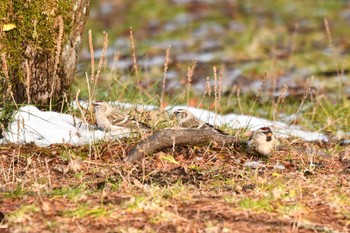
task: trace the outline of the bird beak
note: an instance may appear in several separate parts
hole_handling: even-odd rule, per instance
[[[269,131],[266,135],[267,137],[271,137],[272,135],[271,131],[270,133]]]

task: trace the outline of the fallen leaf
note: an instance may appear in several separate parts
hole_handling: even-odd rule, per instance
[[[161,159],[168,162],[178,165],[180,164],[176,161],[172,155],[161,155],[160,158]]]
[[[16,28],[16,25],[12,23],[8,23],[10,24],[5,24],[2,26],[2,30],[6,32],[6,31],[10,31]]]

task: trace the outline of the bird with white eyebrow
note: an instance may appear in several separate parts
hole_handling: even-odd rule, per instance
[[[115,107],[113,107],[107,103],[102,101],[95,101],[93,104],[95,112],[96,120],[96,122],[99,128],[100,128],[104,131],[110,131],[119,130],[123,128],[128,128],[134,130],[138,130],[145,131],[151,130],[152,128],[146,124],[142,122],[138,121],[134,118],[126,114]]]
[[[271,129],[268,127],[263,127],[253,132],[247,144],[248,149],[248,153],[254,155],[261,156],[266,158],[270,157],[275,150],[277,145],[277,140],[273,134]]]
[[[188,128],[207,129],[211,129],[218,133],[227,135],[226,133],[212,125],[201,120],[195,116],[190,112],[188,110],[182,109],[178,109],[174,111],[174,114],[178,122],[178,126],[181,127]]]

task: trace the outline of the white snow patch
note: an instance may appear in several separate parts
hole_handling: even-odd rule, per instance
[[[33,105],[28,105],[23,107],[15,114],[13,122],[9,126],[8,130],[4,134],[5,139],[1,143],[8,141],[16,143],[34,143],[40,146],[47,146],[51,144],[61,143],[65,143],[73,145],[91,144],[98,140],[103,140],[113,138],[121,138],[130,136],[130,129],[126,128],[121,128],[118,132],[107,133],[100,130],[96,130],[95,127],[88,124],[79,119],[67,114],[48,111],[41,111]],[[256,117],[250,116],[233,114],[221,115],[215,113],[207,110],[184,106],[170,106],[166,108],[169,114],[178,109],[186,109],[202,120],[216,126],[226,125],[235,129],[244,128],[251,130],[255,130],[261,127],[271,127],[277,137],[286,137],[293,136],[298,137],[306,141],[322,140],[327,141],[327,136],[320,133],[303,131],[297,126],[289,126],[282,122],[276,122]],[[134,105],[120,102],[113,104],[126,108],[140,108],[150,110],[157,108],[151,105]],[[85,102],[81,102],[81,106],[88,106]],[[71,105],[75,106],[74,101]]]
[[[221,115],[205,110],[191,107],[183,106],[176,106],[174,107],[170,107],[167,109],[173,109],[174,111],[178,109],[186,109],[196,116],[202,120],[216,126],[226,125],[232,128],[237,129],[242,128],[246,128],[250,130],[254,130],[258,129],[262,127],[270,127],[277,137],[292,137],[290,136],[298,137],[306,141],[314,141],[319,140],[328,141],[328,137],[323,134],[317,132],[313,132],[303,131],[297,126],[289,126],[285,123],[282,122],[272,121],[265,119],[251,116],[234,114]]]
[[[93,127],[79,119],[67,114],[60,113],[49,111],[41,111],[33,105],[26,105],[28,106],[21,107],[15,115],[13,121],[9,126],[8,130],[4,134],[6,140],[15,143],[34,143],[39,146],[46,146],[57,143],[65,143],[75,145],[90,144],[97,140],[107,139],[113,137],[121,138],[122,137],[129,136],[130,130],[126,128],[122,128],[119,132],[107,133],[100,130],[95,130]]]

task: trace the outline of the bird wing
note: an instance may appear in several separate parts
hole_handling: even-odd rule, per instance
[[[139,129],[152,129],[148,124],[138,121],[134,118],[130,118],[129,120],[133,126]]]
[[[207,129],[211,129],[216,132],[220,134],[227,135],[228,135],[228,134],[212,125],[208,123],[204,123],[200,125],[199,124],[198,128]]]
[[[107,116],[107,118],[111,123],[112,125],[123,126],[124,123],[128,121],[128,116],[122,112],[116,109],[113,109],[111,113]]]
[[[116,109],[114,109],[111,114],[107,117],[109,121],[110,121],[112,125],[129,128],[136,129],[151,129],[151,127],[145,123],[138,121],[134,118],[130,116],[129,116],[122,112]]]

